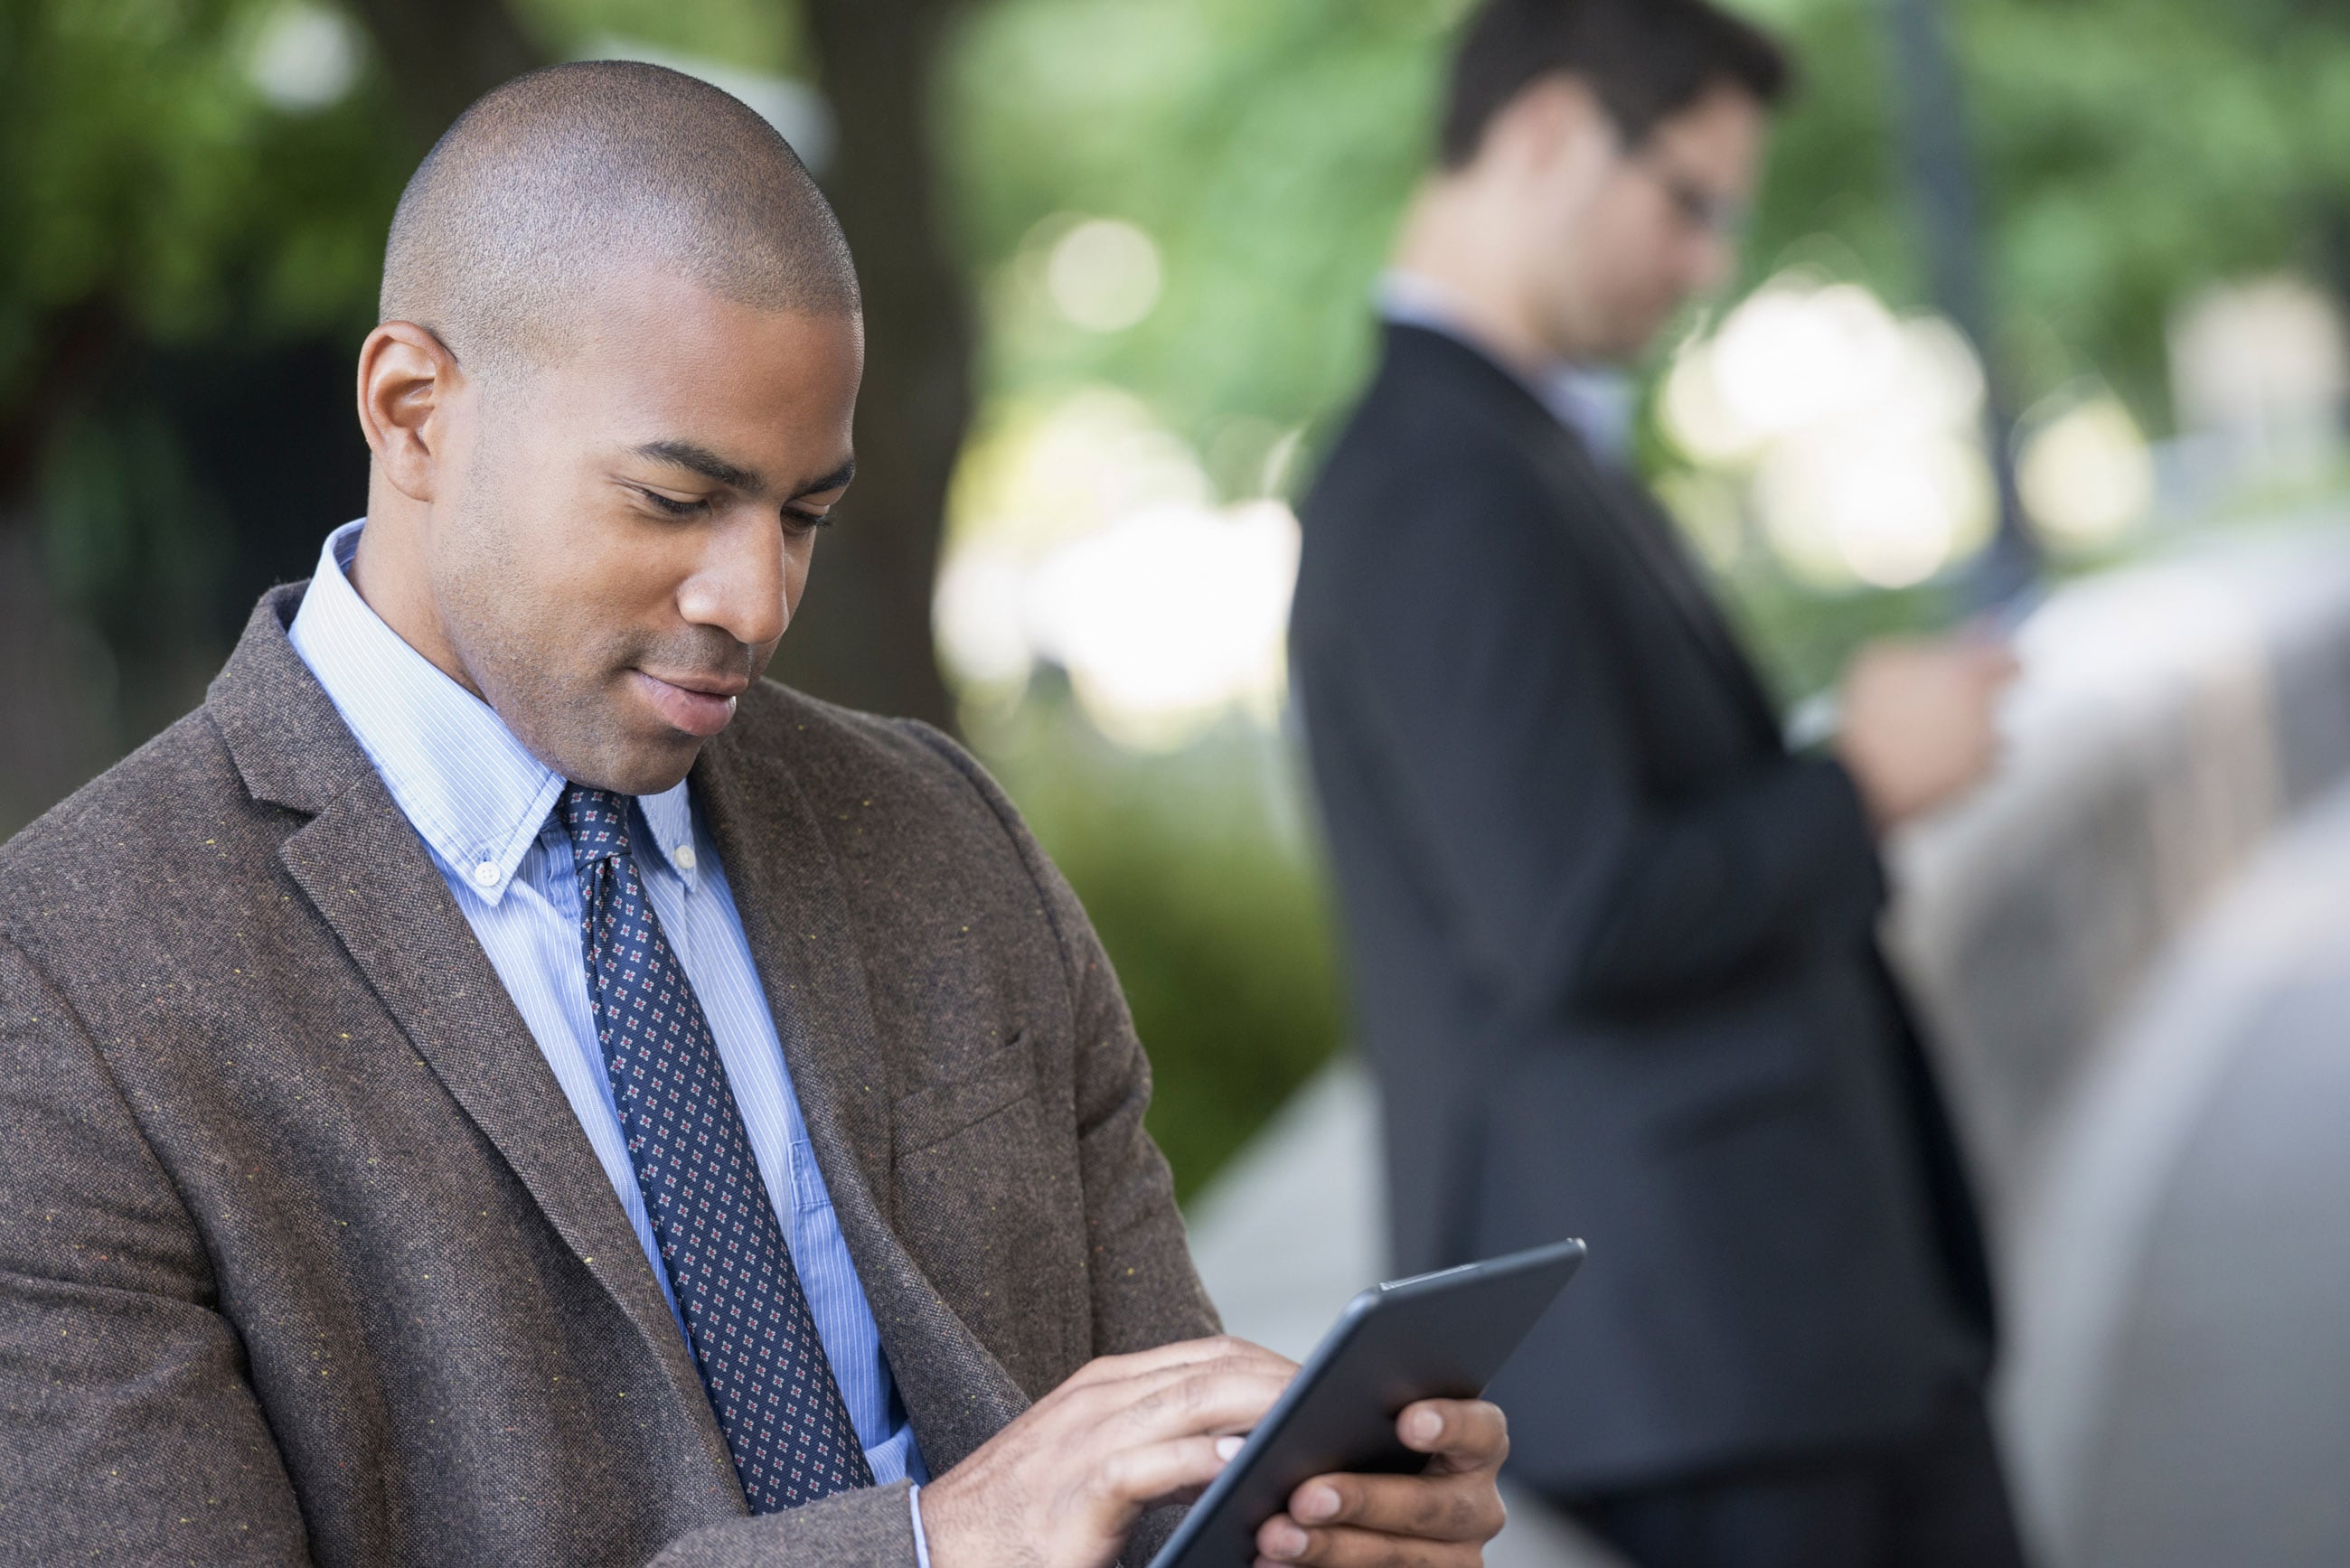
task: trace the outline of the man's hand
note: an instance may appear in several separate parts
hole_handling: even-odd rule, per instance
[[[1847,671],[1842,693],[1842,722],[1835,750],[1857,785],[1875,828],[1882,832],[1949,801],[1981,782],[1998,759],[1994,700],[2018,671],[2014,657],[2002,644],[1957,638],[1944,641],[1875,643],[1861,650]]]
[[[1409,1449],[1433,1456],[1425,1471],[1416,1475],[1328,1475],[1305,1481],[1291,1495],[1288,1511],[1264,1523],[1257,1536],[1260,1564],[1307,1563],[1336,1568],[1441,1568],[1441,1564],[1471,1568],[1482,1562],[1483,1546],[1501,1532],[1507,1516],[1497,1489],[1497,1475],[1509,1449],[1504,1416],[1498,1407],[1482,1401],[1428,1400],[1407,1407],[1398,1418],[1399,1438]]]
[[[923,1488],[919,1501],[932,1568],[1104,1568],[1115,1561],[1140,1514],[1160,1502],[1190,1501],[1216,1476],[1296,1372],[1295,1364],[1257,1346],[1230,1337],[1182,1343],[1090,1362],[952,1469]]]

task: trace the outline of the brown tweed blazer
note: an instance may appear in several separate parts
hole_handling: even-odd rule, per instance
[[[12,1562],[910,1565],[914,1551],[903,1485],[751,1519],[687,1349],[589,1143],[425,850],[286,638],[300,586],[267,596],[203,707],[0,848],[0,1559]],[[941,1473],[1090,1357],[1213,1332],[1161,1158],[1141,1127],[1149,1072],[1107,963],[1072,894],[978,765],[934,731],[847,712],[762,684],[692,774],[773,1005],[806,1025],[783,1033],[814,1147],[927,1463]]]

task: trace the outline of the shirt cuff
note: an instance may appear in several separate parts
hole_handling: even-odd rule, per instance
[[[909,1501],[916,1553],[916,1568],[931,1568],[930,1560],[920,1503],[920,1484],[910,1485]]]

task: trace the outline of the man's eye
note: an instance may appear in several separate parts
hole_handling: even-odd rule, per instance
[[[689,501],[681,501],[649,489],[637,487],[639,494],[666,515],[681,517],[695,514],[707,510],[710,504],[705,497]]]
[[[805,533],[828,526],[831,520],[828,514],[816,514],[792,508],[785,508],[782,514],[785,526],[795,533]]]

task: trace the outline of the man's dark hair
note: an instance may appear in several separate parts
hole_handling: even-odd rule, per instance
[[[486,93],[451,127],[411,178],[390,227],[379,317],[423,324],[470,368],[555,358],[600,284],[628,265],[649,265],[755,309],[854,314],[858,308],[858,286],[847,244],[831,208],[785,140],[751,109],[715,87],[656,65],[608,61],[560,65],[528,73]]]
[[[1440,152],[1445,168],[1461,169],[1475,160],[1492,120],[1534,81],[1554,75],[1569,75],[1588,86],[1628,145],[1641,142],[1659,123],[1688,109],[1719,83],[1743,88],[1767,106],[1778,103],[1789,89],[1792,67],[1783,49],[1760,29],[1700,0],[1488,0],[1469,24],[1454,62],[1441,130]]]

